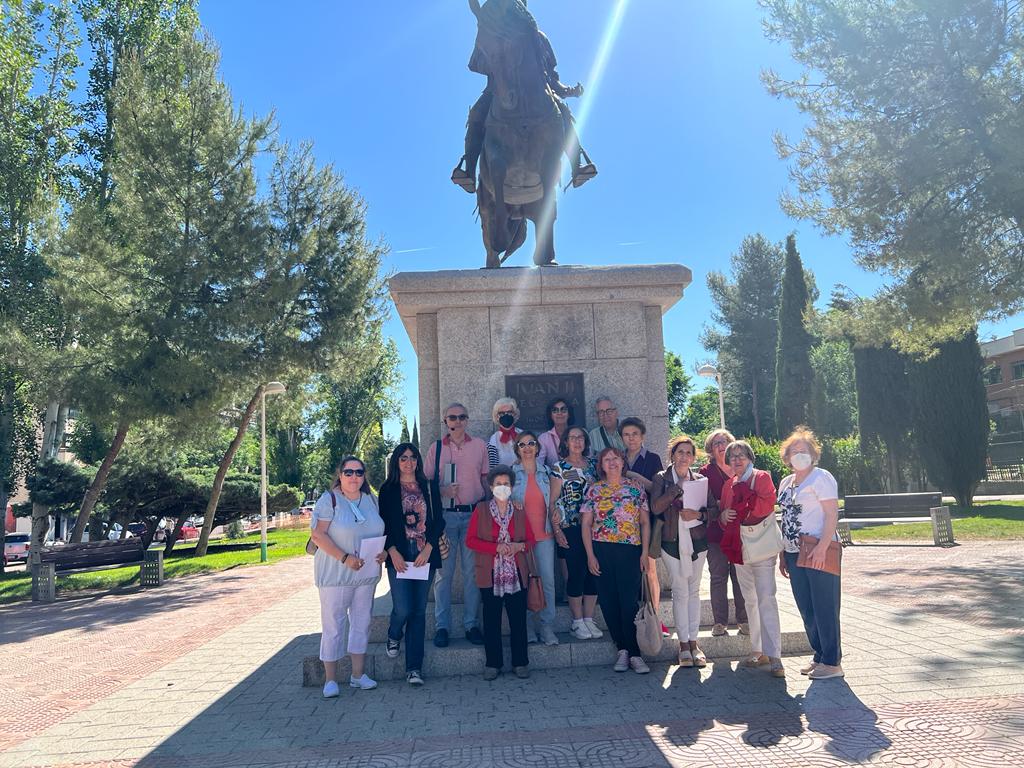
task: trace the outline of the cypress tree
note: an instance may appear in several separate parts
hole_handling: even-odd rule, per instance
[[[399,442],[406,443],[410,441],[410,433],[407,418],[403,418],[402,427],[399,438]]]
[[[802,263],[796,248],[794,235],[790,234],[786,239],[785,260],[778,320],[778,337],[776,357],[775,418],[777,434],[786,436],[794,427],[807,421],[814,377],[810,357],[813,338],[806,328],[805,315],[809,307],[809,296]]]
[[[880,347],[855,347],[854,352],[854,367],[856,380],[858,425],[861,453],[866,456],[883,449],[886,451],[889,480],[888,487],[889,492],[901,492],[904,487],[901,468],[906,454],[905,448],[911,426],[911,410],[906,357],[886,344]]]
[[[969,509],[976,486],[984,478],[989,428],[989,418],[982,375],[983,363],[975,331],[970,331],[961,338],[948,340],[939,345],[937,353],[926,359],[912,361],[909,366],[909,376],[913,422],[913,434],[930,482],[954,496],[961,507]]]

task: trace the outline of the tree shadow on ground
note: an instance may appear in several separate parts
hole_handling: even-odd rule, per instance
[[[54,603],[34,603],[24,602],[0,607],[0,644],[13,643],[70,630],[90,630],[118,624],[128,624],[158,613],[180,613],[183,617],[194,607],[235,591],[235,581],[245,579],[226,570],[218,573],[217,580],[204,583],[201,591],[189,584],[187,579],[169,581],[159,588],[126,587],[120,590],[61,595]],[[131,593],[132,600],[117,600],[110,597]]]

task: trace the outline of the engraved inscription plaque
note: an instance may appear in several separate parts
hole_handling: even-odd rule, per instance
[[[549,403],[557,398],[563,398],[571,407],[575,418],[574,424],[585,425],[586,407],[583,373],[545,373],[545,374],[509,375],[505,376],[505,387],[506,395],[516,400],[520,410],[519,428],[536,430],[538,434],[549,429],[546,410]]]

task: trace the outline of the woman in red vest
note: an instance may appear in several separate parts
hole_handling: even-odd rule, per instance
[[[500,464],[489,470],[488,479],[492,499],[477,503],[467,527],[466,545],[475,552],[474,562],[477,585],[480,589],[483,608],[483,628],[485,652],[484,680],[495,680],[504,664],[501,638],[501,615],[504,608],[510,629],[511,662],[515,675],[520,678],[529,678],[527,643],[527,604],[528,570],[525,553],[536,543],[522,507],[511,502],[512,488],[515,482],[515,474],[509,466]]]

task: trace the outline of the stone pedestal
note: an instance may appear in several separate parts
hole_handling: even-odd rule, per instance
[[[663,455],[669,434],[662,325],[662,315],[681,298],[692,277],[689,269],[678,264],[626,266],[574,266],[406,272],[393,275],[388,287],[417,354],[421,437],[423,446],[442,436],[441,411],[452,401],[464,402],[470,414],[469,433],[486,438],[496,429],[489,418],[494,401],[505,394],[505,376],[515,374],[582,373],[587,406],[575,418],[589,429],[597,426],[593,406],[596,396],[607,395],[617,403],[620,417],[639,416],[647,424],[647,446]]]

